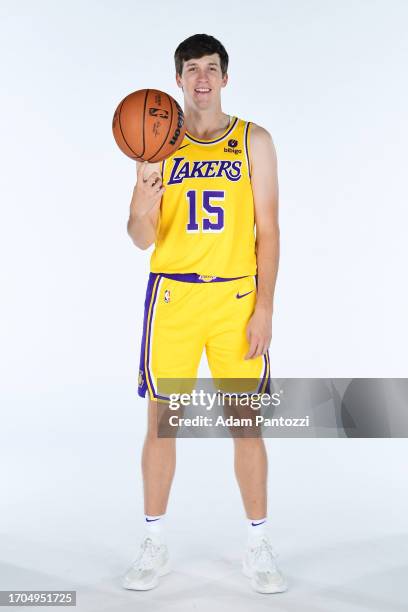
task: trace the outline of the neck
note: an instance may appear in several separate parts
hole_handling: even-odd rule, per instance
[[[230,119],[228,115],[222,112],[221,107],[214,109],[209,109],[202,111],[187,106],[184,111],[186,128],[189,133],[201,139],[210,139],[215,136],[224,131],[228,128],[229,120]]]

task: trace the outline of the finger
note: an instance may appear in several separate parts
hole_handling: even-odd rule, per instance
[[[246,356],[245,355],[245,359],[250,359],[254,356],[258,346],[258,339],[252,335],[250,344],[249,349]]]
[[[145,162],[136,162],[136,167],[137,179],[140,180],[144,180],[144,172],[148,162],[144,161]]]
[[[250,327],[248,326],[246,330],[246,337],[248,344],[251,344],[251,339],[252,335]]]
[[[259,341],[254,352],[252,356],[252,358],[256,358],[262,355],[262,349],[263,347],[261,341]]]
[[[162,187],[165,187],[159,178],[156,182],[148,185],[148,188],[151,194],[157,193]]]
[[[157,186],[157,182],[161,184],[161,176],[156,173],[155,173],[154,177],[152,173],[148,178],[144,178],[143,181],[144,185],[148,188]]]
[[[147,177],[147,179],[149,182],[150,184],[153,180],[153,182],[156,182],[161,179],[161,175],[156,171],[152,173]]]

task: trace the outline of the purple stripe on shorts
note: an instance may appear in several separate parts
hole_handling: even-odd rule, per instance
[[[155,395],[154,385],[149,369],[150,346],[153,315],[155,304],[157,298],[158,290],[160,283],[160,279],[162,275],[158,274],[159,279],[156,286],[151,302],[151,315],[149,323],[149,327],[147,331],[146,357],[147,369],[146,373],[149,379],[150,385]]]
[[[270,367],[269,370],[269,374],[268,372],[269,358],[269,354],[267,351],[264,357],[264,369],[261,381],[258,389],[258,393],[260,393],[266,381],[265,389],[264,389],[263,393],[270,394]]]
[[[139,382],[138,393],[141,397],[145,397],[147,389],[147,374],[145,370],[145,358],[147,334],[147,325],[149,308],[152,298],[152,294],[155,280],[159,275],[155,273],[150,273],[146,293],[144,308],[144,312],[143,333],[142,337],[140,358],[139,373]]]

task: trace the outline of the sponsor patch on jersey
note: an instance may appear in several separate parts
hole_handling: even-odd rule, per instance
[[[224,152],[227,153],[233,153],[237,155],[241,153],[242,153],[242,149],[237,149],[224,147]]]
[[[238,141],[235,139],[231,139],[229,140],[228,141],[228,147],[224,147],[224,152],[229,153],[239,154],[242,153],[242,149],[237,148],[238,146]]]

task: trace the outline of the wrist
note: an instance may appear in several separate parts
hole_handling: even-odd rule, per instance
[[[256,302],[255,309],[258,311],[262,311],[263,313],[272,315],[273,311],[273,304],[271,300],[261,299],[263,298],[258,298]]]

